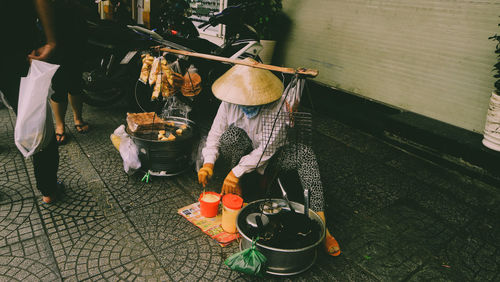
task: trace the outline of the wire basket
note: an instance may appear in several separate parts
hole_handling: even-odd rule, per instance
[[[286,145],[292,145],[301,144],[307,146],[311,146],[312,140],[312,114],[305,112],[285,112],[275,113],[269,111],[263,113],[263,122],[261,136],[263,144],[267,144],[263,153],[266,156],[271,156],[277,152],[281,148]]]

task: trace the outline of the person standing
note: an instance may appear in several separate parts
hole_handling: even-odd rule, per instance
[[[16,113],[18,104],[20,80],[21,77],[26,76],[31,60],[51,61],[57,48],[54,24],[54,11],[49,0],[21,0],[17,1],[5,0],[0,0],[0,33],[3,38],[0,51],[0,88]],[[59,154],[55,136],[53,135],[47,147],[32,156],[37,189],[42,193],[42,202],[51,203],[61,192],[61,188],[57,181],[57,174],[59,163]],[[41,45],[35,25],[38,17],[45,31],[45,43]]]
[[[55,27],[58,40],[58,49],[53,61],[60,65],[52,80],[52,85],[54,93],[51,97],[51,105],[54,113],[56,126],[55,130],[57,143],[61,145],[67,144],[67,137],[65,131],[65,118],[68,102],[71,106],[73,114],[74,126],[78,133],[86,133],[89,129],[89,125],[83,120],[82,79],[82,75],[85,55],[85,49],[87,42],[87,33],[86,22],[83,14],[84,8],[75,0],[54,0],[55,20]]]

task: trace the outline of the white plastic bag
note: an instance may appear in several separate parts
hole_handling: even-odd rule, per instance
[[[14,137],[16,146],[26,158],[41,150],[47,146],[53,136],[54,128],[51,108],[49,102],[49,95],[53,92],[51,88],[51,83],[52,77],[60,66],[40,61],[33,60],[30,67],[27,77],[22,77],[20,85],[18,108]]]
[[[141,166],[139,158],[139,150],[137,145],[133,141],[130,137],[125,130],[125,125],[121,125],[112,133],[117,136],[121,139],[119,146],[119,151],[121,156],[123,160],[123,165],[124,169],[127,174],[131,175],[137,171]]]

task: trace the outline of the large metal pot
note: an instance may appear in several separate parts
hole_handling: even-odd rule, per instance
[[[188,119],[179,117],[168,117],[165,121],[174,123],[177,128],[183,125],[188,126],[181,135],[176,136],[176,139],[172,141],[163,141],[157,140],[158,131],[153,131],[148,134],[144,134],[133,133],[126,129],[132,139],[139,149],[139,158],[141,162],[141,169],[148,171],[153,175],[162,176],[171,176],[179,174],[185,171],[193,162],[192,154],[198,141],[198,131],[194,122]]]
[[[309,217],[321,227],[318,235],[318,239],[313,243],[305,247],[297,249],[274,248],[260,243],[259,240],[256,244],[257,249],[267,258],[266,269],[267,273],[275,275],[295,275],[307,270],[314,264],[317,256],[317,249],[324,239],[325,235],[325,225],[319,216],[313,211],[309,209]],[[252,202],[241,209],[237,219],[237,227],[238,231],[242,237],[240,244],[241,250],[251,247],[252,243],[252,239],[243,231],[249,229],[246,225],[248,215],[255,212],[260,205],[265,201],[270,201],[265,199]],[[301,203],[290,202],[294,210],[299,213],[304,213],[304,207]],[[283,203],[282,199],[271,199],[272,202],[278,202]]]

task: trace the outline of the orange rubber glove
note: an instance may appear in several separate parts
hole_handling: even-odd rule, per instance
[[[223,185],[221,193],[222,195],[230,193],[240,195],[241,197],[241,188],[239,184],[239,178],[235,176],[231,169],[231,171],[226,177],[223,183]]]
[[[212,177],[214,164],[208,163],[207,163],[203,165],[203,166],[198,172],[198,179],[199,183],[203,185],[204,188],[208,182],[208,180]]]

